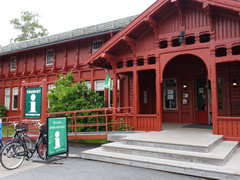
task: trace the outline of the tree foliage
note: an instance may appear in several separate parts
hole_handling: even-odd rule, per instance
[[[27,11],[22,11],[21,14],[20,18],[15,18],[10,21],[10,24],[12,24],[16,30],[20,31],[21,33],[17,38],[13,39],[14,42],[18,42],[28,40],[35,38],[43,37],[48,35],[48,30],[38,23],[39,14],[37,13],[35,13]]]
[[[55,84],[56,88],[53,89],[49,91],[48,98],[50,105],[48,112],[56,112],[71,111],[75,110],[92,109],[104,107],[103,106],[104,101],[102,96],[101,96],[96,92],[88,88],[84,82],[74,82],[74,78],[72,74],[73,73],[69,73],[65,76],[60,74],[58,79]]]
[[[0,117],[6,117],[7,113],[7,110],[4,105],[0,104]]]

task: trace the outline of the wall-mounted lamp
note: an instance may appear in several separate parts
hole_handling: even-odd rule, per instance
[[[237,82],[233,82],[232,85],[233,87],[237,87],[238,83],[237,85]]]
[[[187,89],[187,85],[185,84],[182,86],[185,91]]]
[[[178,40],[180,44],[182,44],[185,38],[185,32],[183,31],[181,31],[178,36]]]

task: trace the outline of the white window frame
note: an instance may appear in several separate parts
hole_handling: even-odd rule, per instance
[[[104,43],[103,40],[96,40],[92,41],[92,53],[94,53],[99,49],[101,48]]]
[[[19,104],[18,100],[19,92],[19,88],[17,87],[13,87],[12,90],[12,110],[18,110],[18,104]],[[15,100],[14,96],[17,96],[17,107],[14,107],[14,103],[15,105],[14,100]]]
[[[91,81],[84,81],[84,82],[88,89],[91,89]]]
[[[8,111],[10,108],[10,88],[5,88],[4,102],[4,105]]]
[[[52,49],[50,49],[46,51],[46,64],[47,66],[52,65],[54,64],[55,58],[55,51]],[[48,56],[50,55],[47,53],[52,53],[52,56]]]
[[[94,90],[97,91],[104,91],[104,80],[95,80],[94,83]],[[97,87],[99,83],[100,84],[101,83],[103,85],[101,87]]]
[[[56,88],[55,84],[48,84],[48,90],[50,90]]]
[[[17,60],[16,56],[14,56],[10,58],[10,71],[15,71],[17,68]]]

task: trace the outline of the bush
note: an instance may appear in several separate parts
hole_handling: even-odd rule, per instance
[[[49,106],[48,112],[56,112],[73,111],[75,110],[94,109],[103,107],[104,103],[104,100],[102,96],[101,96],[96,92],[88,88],[87,87],[84,81],[82,82],[74,82],[74,78],[72,74],[73,73],[68,73],[68,74],[64,76],[65,75],[60,74],[58,79],[55,84],[56,88],[50,90],[48,94]],[[90,118],[81,118],[77,119],[77,124],[96,123],[96,118],[92,117]],[[78,127],[78,131],[95,131],[95,127]],[[79,113],[76,115],[81,116],[85,116],[92,115],[95,113],[93,112],[88,112],[84,113]],[[66,116],[70,117],[73,115],[71,114],[66,114]]]
[[[7,115],[7,110],[4,105],[0,104],[0,117],[6,117]]]

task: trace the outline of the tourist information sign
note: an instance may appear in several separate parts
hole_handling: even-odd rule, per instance
[[[25,112],[24,114],[25,118],[41,118],[41,114],[42,96],[42,88],[26,88],[25,103]]]
[[[67,137],[68,139],[67,132],[67,118],[65,117],[49,117],[47,120],[47,133],[48,141],[47,156],[52,156],[60,154],[68,153],[68,146]]]

